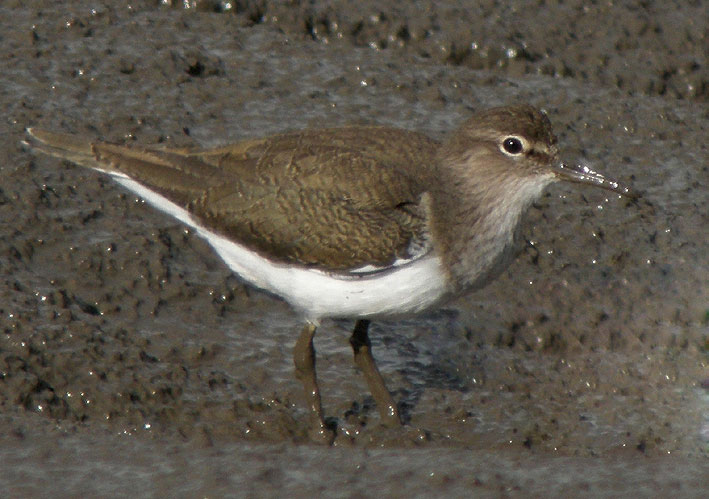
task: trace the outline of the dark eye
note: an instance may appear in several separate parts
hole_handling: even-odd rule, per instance
[[[505,152],[512,155],[516,155],[520,154],[523,150],[523,143],[519,138],[515,137],[509,137],[503,140],[502,146]]]

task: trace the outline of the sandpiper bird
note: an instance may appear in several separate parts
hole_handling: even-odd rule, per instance
[[[410,315],[430,309],[489,282],[511,262],[518,248],[518,230],[524,212],[549,184],[559,180],[587,183],[633,197],[632,191],[588,168],[567,166],[559,161],[557,142],[546,114],[526,105],[490,109],[474,115],[442,143],[415,132],[385,127],[354,127],[299,131],[246,141],[214,149],[193,151],[118,145],[29,128],[30,143],[41,151],[111,175],[121,185],[187,225],[207,241],[232,270],[250,284],[280,296],[303,316],[305,324],[293,350],[296,374],[304,386],[311,413],[314,435],[327,439],[332,436],[324,421],[315,368],[314,333],[323,318],[356,318],[351,340],[356,364],[362,370],[385,424],[400,425],[399,412],[372,358],[368,330],[370,319]]]

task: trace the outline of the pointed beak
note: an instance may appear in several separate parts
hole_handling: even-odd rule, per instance
[[[641,196],[639,192],[634,191],[630,188],[619,183],[619,182],[591,169],[587,166],[579,165],[574,166],[560,163],[554,168],[554,172],[560,180],[593,185],[606,189],[632,199],[636,199]]]

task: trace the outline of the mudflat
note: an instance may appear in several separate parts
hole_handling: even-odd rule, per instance
[[[709,449],[709,314],[707,100],[706,29],[700,4],[588,5],[582,2],[532,10],[518,2],[471,7],[461,2],[295,4],[192,2],[171,8],[164,2],[40,2],[4,2],[0,9],[4,71],[0,87],[5,119],[0,124],[0,487],[14,496],[44,496],[48,489],[62,493],[234,496],[290,494],[364,495],[563,494],[701,495],[708,485],[705,471]],[[22,143],[27,125],[123,142],[208,147],[294,129],[351,124],[384,124],[444,137],[476,109],[522,102],[547,110],[566,160],[586,163],[638,189],[652,205],[634,203],[597,189],[556,184],[530,212],[523,231],[529,244],[509,270],[490,286],[423,317],[374,324],[370,332],[375,357],[408,425],[405,429],[384,429],[347,345],[351,321],[325,321],[315,338],[325,411],[343,426],[331,448],[310,444],[306,412],[290,358],[301,320],[284,302],[243,285],[196,235],[95,172],[31,153]]]

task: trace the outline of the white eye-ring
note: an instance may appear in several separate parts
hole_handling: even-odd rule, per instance
[[[518,156],[524,152],[527,148],[527,144],[526,140],[521,137],[517,136],[506,136],[500,144],[500,150],[505,154],[509,156]]]

